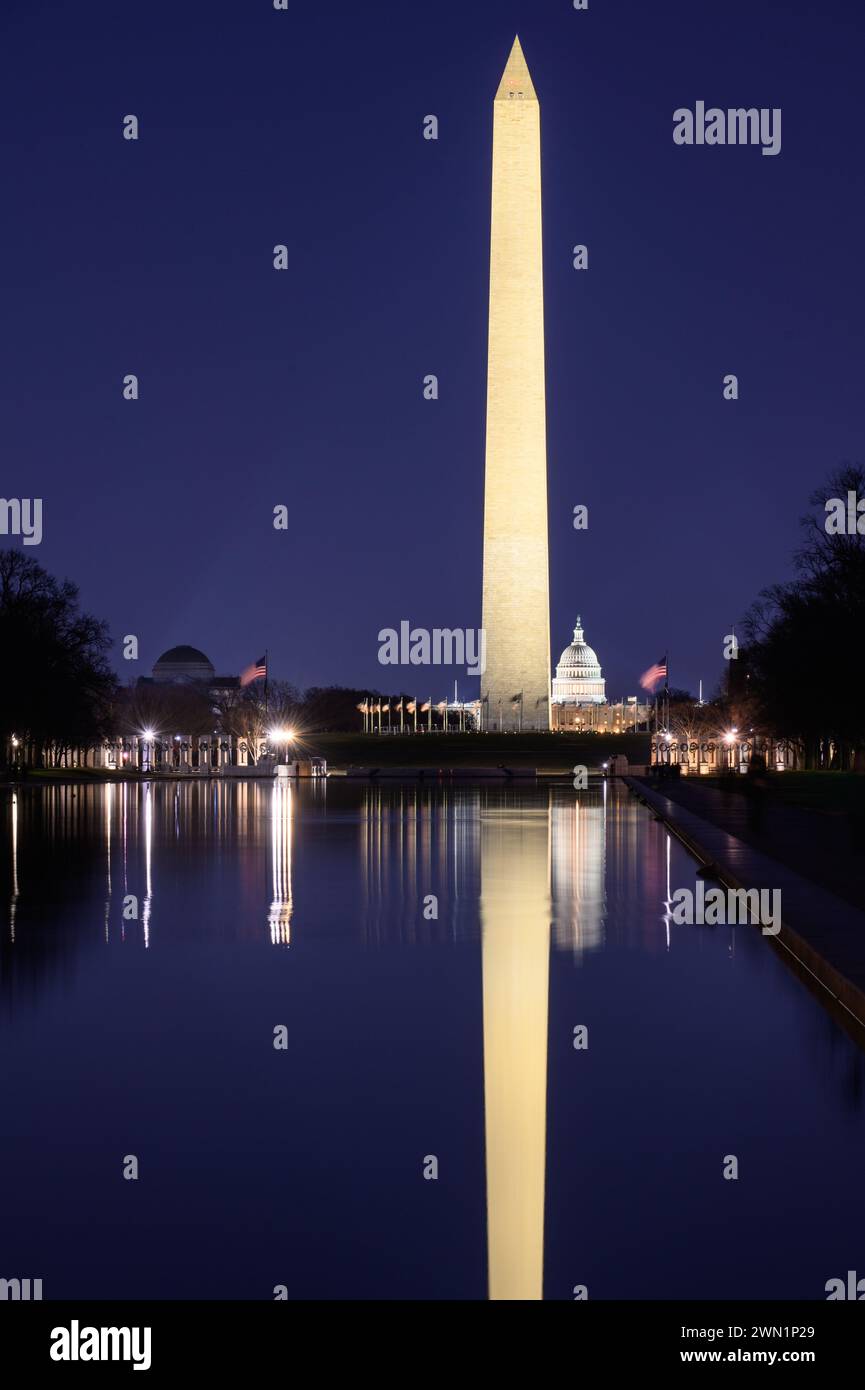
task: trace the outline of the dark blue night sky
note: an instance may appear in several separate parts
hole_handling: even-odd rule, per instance
[[[669,648],[671,684],[712,687],[720,674],[723,637],[764,584],[787,577],[807,496],[837,465],[863,457],[863,69],[865,10],[858,0],[596,0],[581,14],[566,0],[295,4],[277,13],[269,0],[54,3],[5,0],[2,17],[2,363],[2,495],[44,498],[44,544],[28,551],[51,571],[79,582],[84,606],[142,641],[140,663],[115,662],[124,678],[146,673],[161,650],[184,641],[204,649],[221,672],[236,672],[269,647],[272,675],[298,682],[414,687],[416,676],[379,667],[377,630],[406,618],[423,627],[479,626],[492,98],[517,30],[542,104],[553,659],[567,643],[578,610],[603,664],[610,698],[636,693],[638,673]],[[754,148],[679,148],[672,141],[672,111],[696,104],[782,108],[783,148],[775,159]],[[122,377],[140,375],[141,400],[122,400]],[[589,245],[589,272],[572,269],[571,247]],[[739,375],[740,400],[722,400],[724,374]],[[291,269],[272,269],[274,244],[288,244]],[[121,138],[127,112],[142,123],[137,144]],[[422,399],[424,374],[440,377],[440,400]],[[575,504],[589,505],[589,531],[572,530]],[[272,529],[272,508],[289,505],[289,531]],[[440,118],[438,143],[422,140],[423,117]],[[432,682],[438,699],[454,677],[443,670]]]

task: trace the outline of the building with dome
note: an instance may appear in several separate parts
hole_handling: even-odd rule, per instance
[[[144,771],[217,773],[249,767],[256,759],[252,758],[244,740],[219,726],[219,697],[242,689],[245,680],[249,681],[253,667],[242,675],[218,675],[212,662],[202,650],[182,643],[163,652],[153,665],[151,675],[139,677],[136,683],[143,723],[162,725],[131,734],[118,734],[105,742],[103,751],[104,765],[110,768],[129,767]],[[206,732],[192,732],[183,725],[184,716],[195,705],[187,706],[183,699],[184,689],[211,699],[214,727]],[[255,756],[259,760],[266,744],[266,739],[261,739]],[[167,727],[168,720],[177,719],[182,727]],[[178,699],[174,699],[174,691],[166,687],[177,688]]]
[[[561,654],[556,669],[556,675],[552,682],[552,704],[577,705],[603,704],[606,700],[605,683],[596,653],[585,641],[581,619],[578,614],[572,641]]]
[[[172,648],[162,654],[154,665],[152,676],[153,680],[159,682],[176,681],[209,682],[215,677],[215,669],[204,653],[189,645],[181,645]]]
[[[214,666],[203,652],[191,645],[178,645],[164,652],[155,663],[150,677],[141,677],[138,682],[139,686],[158,684],[186,684],[208,689],[214,692],[240,688],[240,675],[217,675]]]
[[[551,726],[553,730],[567,730],[607,732],[622,732],[636,729],[650,718],[650,705],[640,702],[637,696],[628,697],[617,703],[608,703],[602,670],[595,651],[585,640],[581,617],[577,616],[572,642],[561,653],[551,688]]]

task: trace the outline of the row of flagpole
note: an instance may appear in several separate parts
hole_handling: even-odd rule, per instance
[[[380,732],[396,730],[394,715],[399,714],[399,732],[406,732],[406,716],[410,717],[412,722],[410,726],[414,733],[424,730],[423,720],[419,721],[419,715],[427,714],[426,730],[431,732],[433,727],[433,712],[442,715],[446,725],[448,710],[456,710],[459,715],[459,731],[465,731],[465,716],[467,711],[477,717],[480,707],[480,701],[450,704],[445,700],[434,702],[431,696],[428,701],[421,702],[416,699],[407,700],[401,697],[397,700],[369,696],[356,706],[364,718],[363,732]],[[383,721],[387,715],[387,726]]]
[[[455,699],[452,705],[446,700],[434,702],[431,695],[426,703],[400,696],[396,701],[391,697],[384,699],[380,696],[368,696],[356,706],[363,716],[365,733],[385,731],[383,717],[387,715],[387,732],[395,730],[392,715],[399,713],[399,733],[405,732],[405,716],[410,715],[413,721],[412,728],[415,734],[424,728],[417,718],[419,714],[428,714],[427,731],[431,733],[433,726],[433,710],[442,715],[443,728],[447,728],[447,714],[451,708],[459,713],[459,729],[464,732],[466,709],[474,716],[477,724],[483,705],[489,703],[488,696],[465,704],[457,701],[455,683]],[[664,685],[662,695],[665,708],[662,712],[666,728],[669,722],[669,656],[666,652],[663,658],[642,675],[639,683],[651,691],[663,677]],[[523,693],[519,692],[511,697],[510,704],[519,706],[519,727],[522,728]],[[655,730],[657,734],[659,723],[658,699],[655,694]],[[637,697],[628,697],[627,703],[637,705]],[[490,712],[487,708],[487,717],[484,721],[484,727],[488,726]],[[499,723],[501,728],[501,702],[499,700]],[[624,715],[625,703],[623,699],[622,707]],[[635,708],[635,731],[637,721]]]

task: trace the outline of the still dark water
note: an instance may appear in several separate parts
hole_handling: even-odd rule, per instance
[[[695,865],[646,810],[617,788],[375,786],[339,780],[281,788],[261,782],[27,788],[2,792],[2,915],[0,919],[0,1099],[2,1103],[0,1277],[42,1278],[44,1298],[272,1298],[280,1285],[291,1299],[573,1298],[578,1284],[593,1298],[825,1298],[825,1281],[865,1267],[865,1068],[862,1054],[752,927],[675,926],[666,912],[671,890],[695,885]],[[738,1158],[738,1181],[722,1178],[726,1155]],[[136,1156],[138,1180],[123,1179],[125,1158]],[[581,1025],[589,1046],[573,1047]]]

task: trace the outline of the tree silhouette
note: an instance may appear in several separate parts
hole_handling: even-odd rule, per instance
[[[763,716],[777,734],[799,742],[806,766],[861,766],[865,758],[865,720],[863,716],[863,681],[865,673],[861,635],[865,632],[865,535],[858,532],[834,534],[827,530],[827,501],[832,498],[846,499],[848,491],[865,499],[865,473],[859,465],[847,465],[829,477],[825,486],[810,496],[812,511],[801,518],[803,540],[794,557],[796,579],[764,590],[745,618],[746,649],[740,652]]]
[[[31,557],[16,549],[0,550],[0,642],[6,675],[0,686],[0,735],[5,750],[14,734],[22,744],[31,746],[35,762],[41,762],[48,745],[62,748],[89,746],[107,731],[110,708],[117,682],[104,655],[111,644],[106,623],[80,611],[77,587],[68,581],[57,581]]]

